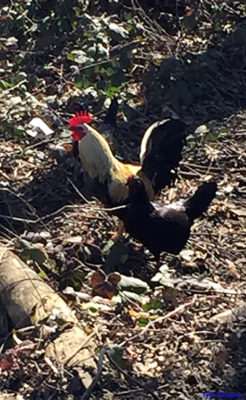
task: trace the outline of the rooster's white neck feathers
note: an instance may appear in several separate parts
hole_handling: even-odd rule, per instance
[[[90,126],[84,123],[84,127],[87,132],[85,136],[79,142],[79,154],[84,168],[88,173],[91,178],[98,178],[100,182],[103,182],[110,173],[111,166],[118,163],[112,163],[112,159],[114,159],[114,157],[109,146],[107,142],[103,137],[103,136]]]

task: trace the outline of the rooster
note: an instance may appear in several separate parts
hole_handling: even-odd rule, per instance
[[[178,254],[182,250],[189,238],[191,226],[196,218],[200,217],[207,208],[215,196],[217,187],[215,182],[205,183],[199,187],[193,196],[185,200],[181,200],[175,203],[166,205],[158,202],[150,202],[143,183],[136,175],[128,178],[127,186],[129,187],[129,201],[125,208],[117,210],[117,215],[124,223],[125,228],[127,232],[142,243],[146,247],[147,247],[154,256],[159,266],[160,254],[164,251],[174,254]]]
[[[96,182],[95,189],[100,186],[100,193],[94,193],[106,206],[116,206],[126,203],[128,196],[128,187],[126,184],[129,177],[135,175],[139,177],[144,184],[147,195],[150,200],[154,199],[156,193],[162,188],[172,183],[176,176],[174,169],[178,166],[181,156],[182,149],[185,141],[185,124],[179,120],[169,119],[156,122],[149,127],[145,133],[142,140],[140,150],[140,165],[121,162],[114,156],[108,143],[101,133],[90,125],[93,119],[92,115],[87,112],[80,112],[70,119],[69,123],[73,138],[78,142],[78,150],[80,159],[84,169],[92,180]]]

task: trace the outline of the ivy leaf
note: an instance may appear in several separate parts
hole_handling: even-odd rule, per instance
[[[89,61],[91,61],[91,60],[83,50],[73,50],[72,52],[67,55],[67,57],[68,59],[78,63],[79,64],[85,64]]]

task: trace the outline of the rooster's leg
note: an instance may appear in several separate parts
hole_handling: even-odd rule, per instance
[[[124,230],[124,225],[123,221],[119,220],[118,229],[116,233],[113,233],[112,237],[111,235],[111,240],[113,240],[115,242],[119,241],[122,238]]]

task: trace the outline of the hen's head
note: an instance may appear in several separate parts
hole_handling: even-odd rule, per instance
[[[142,184],[142,182],[140,178],[136,175],[129,175],[126,184],[130,189],[130,187],[134,187],[141,186]]]
[[[129,190],[129,202],[131,203],[140,204],[145,207],[147,205],[149,205],[149,199],[145,189],[145,186],[143,182],[139,177],[135,175],[131,175],[128,179],[126,185],[128,186]]]
[[[129,190],[129,194],[142,193],[145,191],[145,187],[143,182],[139,177],[135,175],[132,175],[128,177],[126,185],[128,186]]]
[[[77,112],[76,115],[69,120],[69,125],[72,132],[72,136],[74,140],[78,141],[80,140],[86,135],[87,131],[85,124],[86,124],[90,123],[93,119],[92,115],[89,112],[85,111],[80,111],[82,112]]]

